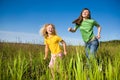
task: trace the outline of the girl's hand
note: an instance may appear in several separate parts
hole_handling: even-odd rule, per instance
[[[48,57],[44,57],[44,60],[48,59],[46,58]]]
[[[64,53],[65,57],[67,54],[67,52],[65,50]]]

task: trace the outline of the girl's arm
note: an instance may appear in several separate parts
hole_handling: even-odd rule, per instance
[[[63,39],[61,42],[63,46],[64,51],[64,55],[68,54],[67,53],[66,48],[66,43]]]
[[[48,51],[49,49],[47,43],[45,46],[45,54],[44,61],[46,59],[48,55]]]
[[[101,29],[101,27],[99,26],[98,25],[97,30],[98,28],[97,39],[100,39],[101,35],[100,37]]]

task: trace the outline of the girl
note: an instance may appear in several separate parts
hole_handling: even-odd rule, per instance
[[[60,47],[59,42],[62,43],[64,51],[64,55],[66,55],[67,54],[66,49],[66,43],[65,42],[61,37],[57,36],[56,29],[55,31],[55,26],[52,24],[45,24],[41,30],[42,35],[44,36],[45,50],[45,55],[44,59],[47,59],[48,53],[48,49],[50,49],[51,53],[51,59],[49,65],[49,67],[51,70],[53,78],[55,78],[54,73],[54,66],[58,66],[57,67],[59,66],[54,64],[58,61],[56,61],[57,59],[55,58],[62,58],[62,51]]]
[[[86,8],[84,8],[81,13],[79,17],[77,17],[79,18],[75,20],[71,23],[75,23],[75,28],[74,29],[70,28],[68,28],[68,31],[72,32],[76,32],[76,31],[79,27],[82,35],[82,37],[85,43],[85,47],[86,55],[89,59],[90,58],[89,54],[93,54],[91,55],[95,56],[95,52],[96,52],[99,45],[98,39],[100,39],[100,35],[101,29],[100,25],[94,20],[92,19],[91,18],[90,10]],[[95,36],[93,32],[93,27],[96,26],[98,30],[97,36]]]

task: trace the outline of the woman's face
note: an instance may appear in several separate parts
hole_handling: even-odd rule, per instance
[[[89,11],[88,10],[84,10],[82,13],[82,17],[84,18],[88,18],[89,16]]]
[[[49,34],[53,34],[54,33],[54,29],[52,25],[48,25],[46,29],[47,29],[47,33]]]

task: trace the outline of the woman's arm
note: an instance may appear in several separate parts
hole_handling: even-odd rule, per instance
[[[48,45],[46,43],[45,48],[45,55],[44,60],[47,58],[49,49]]]
[[[65,56],[67,54],[66,47],[66,43],[63,39],[61,42],[63,46]]]
[[[68,28],[68,31],[72,32],[76,32],[77,28]]]
[[[97,39],[100,39],[101,35],[100,36],[101,31],[101,27],[99,26],[98,25],[97,30],[98,28]]]

